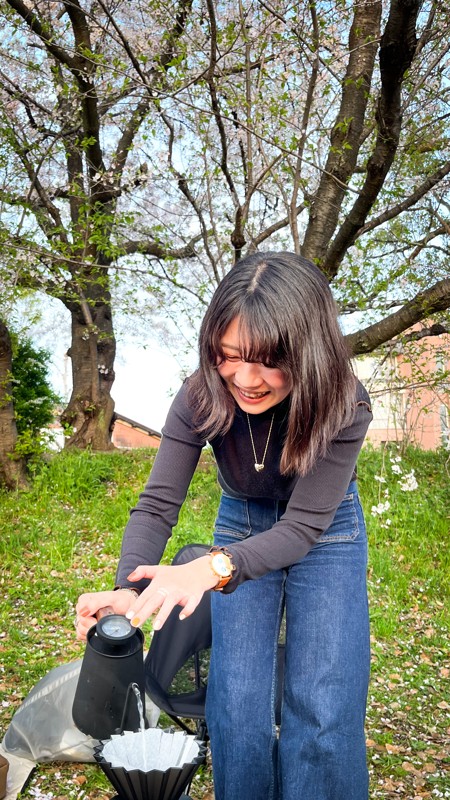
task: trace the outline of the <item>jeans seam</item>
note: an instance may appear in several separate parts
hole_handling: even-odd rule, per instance
[[[241,527],[239,531],[234,528],[230,528],[220,525],[215,526],[214,532],[219,534],[223,533],[231,536],[237,540],[243,540],[251,535],[252,531],[250,520],[248,500],[241,498],[234,498],[222,492],[222,496],[235,501],[239,502],[245,506],[245,510],[243,513],[243,521],[245,517],[246,522]],[[219,507],[219,515],[220,513],[220,505]]]
[[[358,517],[357,511],[355,505],[355,501],[353,500],[352,508],[353,520],[353,529],[351,533],[347,535],[325,536],[324,538],[320,537],[317,544],[324,544],[334,542],[352,542],[356,539],[360,532],[359,528]],[[348,496],[353,498],[353,495]],[[323,536],[327,532],[324,532]]]
[[[277,737],[276,728],[276,695],[278,675],[277,676],[278,658],[279,635],[281,624],[282,612],[284,605],[284,586],[286,579],[286,575],[284,575],[282,587],[279,597],[277,632],[277,636],[274,641],[272,671],[271,702],[271,721],[272,725],[271,748],[270,756],[273,758],[273,751]],[[275,788],[275,779],[278,779],[278,769],[272,770],[272,776],[270,788],[270,797],[273,797]],[[278,512],[278,501],[277,503],[277,514]]]

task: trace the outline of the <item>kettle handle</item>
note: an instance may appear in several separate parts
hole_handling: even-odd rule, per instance
[[[96,614],[96,618],[99,619],[103,618],[104,616],[116,614],[112,606],[107,606],[99,609],[98,610]]]

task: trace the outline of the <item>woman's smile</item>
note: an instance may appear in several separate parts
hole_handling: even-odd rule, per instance
[[[243,360],[241,352],[242,338],[239,328],[239,320],[237,316],[230,324],[226,330],[221,341],[223,360],[217,366],[218,371],[240,408],[249,413],[261,413],[282,401],[290,393],[290,384],[285,374],[280,370],[274,367],[269,367],[259,362],[251,362]]]

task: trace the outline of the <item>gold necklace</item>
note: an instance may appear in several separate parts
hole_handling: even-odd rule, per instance
[[[264,451],[261,462],[258,462],[255,447],[250,421],[249,415],[246,411],[246,414],[248,425],[252,448],[255,461],[254,462],[254,467],[257,472],[259,472],[263,470],[269,442],[272,430],[274,419],[274,413],[273,413],[265,446]]]

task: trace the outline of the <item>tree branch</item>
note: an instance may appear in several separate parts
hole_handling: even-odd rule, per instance
[[[427,327],[425,327],[418,331],[414,331],[403,336],[402,337],[402,342],[417,341],[427,337],[438,336],[450,333],[450,328],[439,323],[437,323]]]
[[[252,238],[252,250],[256,250],[262,243],[275,233],[288,225],[289,225],[291,215],[289,214],[276,222],[274,223],[264,230],[259,233],[256,237]],[[298,215],[306,208],[306,202],[304,201],[296,207],[295,213]]]
[[[309,220],[302,247],[302,253],[306,258],[323,260],[330,240],[335,230],[348,182],[355,169],[362,137],[365,114],[370,93],[370,87],[378,45],[382,3],[378,0],[363,0],[354,6],[354,15],[349,36],[349,55],[346,73],[342,83],[341,103],[331,135],[328,158],[310,212]]]
[[[31,149],[27,141],[22,143],[19,139],[17,130],[10,125],[9,130],[10,141],[13,149],[22,163],[28,176],[30,185],[25,202],[25,206],[32,210],[38,223],[42,230],[49,239],[55,238],[67,245],[67,237],[63,226],[59,209],[51,200],[46,190],[38,177],[40,167],[44,159],[44,155],[35,167],[27,156]],[[5,200],[15,200],[19,198],[6,192],[2,194]],[[37,195],[38,200],[32,197],[34,191]]]
[[[65,49],[56,44],[58,38],[53,30],[46,21],[44,25],[33,10],[28,8],[22,0],[6,0],[7,4],[24,20],[32,32],[36,34],[43,43],[46,48],[58,61],[66,66],[74,73],[77,68],[77,63],[76,59],[70,56]]]
[[[354,355],[371,352],[381,345],[408,329],[421,320],[427,318],[434,313],[445,310],[450,307],[450,278],[438,282],[433,286],[419,293],[401,308],[378,322],[352,334],[348,334],[345,338],[350,351]]]
[[[206,78],[210,93],[212,109],[215,121],[218,129],[221,146],[221,158],[220,165],[231,193],[232,198],[236,209],[235,222],[235,227],[231,237],[231,241],[236,251],[239,252],[245,244],[245,239],[242,228],[242,210],[237,191],[228,167],[228,146],[215,84],[215,72],[217,60],[217,31],[214,0],[207,0],[207,4],[209,15],[211,32],[210,53],[210,63]]]
[[[450,161],[449,161],[424,180],[414,191],[414,192],[402,201],[371,220],[361,227],[358,231],[355,240],[370,231],[390,220],[396,217],[413,206],[450,173]]]
[[[300,129],[301,133],[297,153],[292,194],[289,211],[290,221],[294,245],[294,251],[299,254],[301,250],[299,233],[298,228],[298,216],[297,212],[298,198],[303,162],[304,152],[307,139],[307,134],[308,124],[314,96],[314,92],[317,82],[320,61],[319,56],[319,43],[320,39],[317,15],[315,6],[312,2],[309,7],[311,15],[312,27],[313,32],[312,37],[312,48],[314,55],[302,117],[301,125]]]
[[[421,4],[420,0],[400,0],[391,4],[389,16],[381,41],[380,50],[381,91],[376,116],[378,132],[374,150],[368,162],[366,179],[358,197],[322,260],[322,268],[330,278],[335,276],[347,250],[354,242],[381,190],[397,151],[402,123],[401,106],[401,91],[404,77],[414,58],[416,43],[415,25]]]
[[[124,242],[123,247],[125,254],[142,254],[156,257],[162,259],[166,258],[179,259],[191,258],[196,256],[195,244],[202,239],[202,235],[199,234],[194,237],[184,246],[177,248],[168,248],[157,242],[146,239]]]
[[[208,229],[204,217],[203,212],[192,192],[186,177],[177,170],[173,162],[173,147],[175,139],[175,133],[174,126],[168,115],[161,111],[159,101],[155,99],[155,103],[160,112],[161,118],[168,129],[169,133],[168,154],[168,162],[170,170],[177,180],[178,187],[189,203],[194,210],[200,223],[201,233],[197,240],[202,239],[205,249],[207,255],[213,268],[215,278],[219,283],[219,278],[215,261],[208,242]]]

